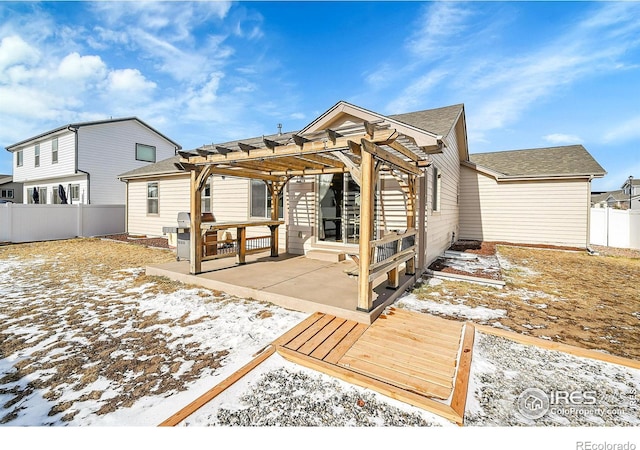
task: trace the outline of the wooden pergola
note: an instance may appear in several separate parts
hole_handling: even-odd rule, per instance
[[[405,262],[405,274],[414,275],[416,268],[416,238],[417,180],[430,163],[428,154],[441,151],[441,142],[426,146],[417,144],[415,139],[392,128],[390,124],[380,120],[301,134],[287,133],[274,137],[235,142],[226,146],[208,145],[191,152],[180,152],[181,159],[177,167],[191,172],[190,218],[191,222],[190,273],[200,274],[203,257],[202,245],[203,233],[193,232],[204,228],[201,219],[201,196],[206,181],[212,174],[260,180],[265,182],[271,197],[271,249],[273,257],[278,255],[278,197],[289,180],[294,177],[349,172],[360,188],[361,201],[360,214],[358,310],[369,311],[373,308],[373,281],[386,272],[389,287],[398,288],[398,266]],[[398,181],[406,196],[407,228],[406,233],[389,235],[374,241],[374,208],[377,173],[382,170],[391,173]]]

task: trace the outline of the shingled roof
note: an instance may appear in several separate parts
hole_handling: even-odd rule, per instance
[[[438,108],[414,112],[392,115],[387,117],[421,129],[443,136],[447,135],[455,124],[457,119],[462,111],[464,106],[462,103],[454,105]]]
[[[470,161],[477,165],[506,176],[515,177],[527,176],[534,177],[557,176],[593,176],[602,177],[607,173],[582,145],[565,146],[485,153],[470,154]]]
[[[138,178],[148,176],[167,175],[177,173],[186,173],[179,170],[175,165],[180,159],[180,155],[176,155],[169,158],[165,159],[153,164],[149,164],[124,173],[117,177],[121,179]]]

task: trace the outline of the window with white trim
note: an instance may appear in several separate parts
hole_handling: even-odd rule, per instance
[[[14,197],[14,190],[12,189],[4,189],[0,190],[0,197],[6,199],[13,199]]]
[[[80,185],[78,184],[75,184],[71,185],[70,193],[71,201],[76,203],[80,201]]]
[[[159,214],[159,198],[158,193],[159,189],[158,186],[158,182],[147,182],[147,214]]]
[[[20,167],[23,166],[23,151],[21,150],[16,152],[16,167]]]
[[[52,140],[52,164],[57,164],[58,162],[58,139],[57,137]]]
[[[40,144],[36,144],[34,148],[34,155],[35,167],[39,167],[40,165]]]
[[[47,189],[46,187],[42,187],[40,188],[39,189],[39,203],[42,204],[47,204]]]
[[[211,182],[212,178],[210,177],[204,187],[202,191],[201,200],[201,213],[208,213],[212,212],[211,209]]]
[[[260,180],[251,180],[250,199],[250,214],[252,218],[271,218],[271,196],[265,183]],[[280,192],[278,200],[279,201],[278,210],[278,218],[283,220],[284,214],[283,192]]]
[[[142,161],[154,163],[156,162],[156,148],[157,147],[138,143],[137,142],[136,147],[135,160]]]
[[[433,173],[432,196],[432,211],[436,212],[440,211],[441,205],[441,178],[442,176],[439,169],[434,166],[433,169]]]

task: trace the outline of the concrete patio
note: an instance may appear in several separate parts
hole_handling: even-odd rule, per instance
[[[202,273],[195,275],[189,274],[189,261],[179,261],[146,267],[146,275],[163,276],[186,283],[224,292],[229,294],[273,303],[286,308],[310,313],[317,312],[334,315],[347,319],[369,324],[377,318],[387,305],[393,302],[399,293],[415,283],[415,276],[400,275],[400,286],[397,290],[387,289],[386,284],[386,277],[382,276],[374,281],[374,307],[370,312],[357,311],[358,291],[358,277],[352,274],[357,270],[357,265],[351,260],[336,262],[313,259],[300,255],[283,254],[277,257],[271,257],[267,252],[247,256],[245,265],[237,265],[235,257],[202,262]]]

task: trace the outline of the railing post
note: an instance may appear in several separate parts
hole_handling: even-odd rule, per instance
[[[238,257],[238,264],[246,264],[246,227],[237,227]]]
[[[387,288],[395,290],[399,288],[399,270],[397,266],[390,270],[387,274]],[[394,255],[399,253],[401,250],[403,238],[401,238],[396,241],[396,246]]]
[[[271,257],[278,257],[279,255],[278,250],[279,252],[278,245],[279,247],[278,238],[278,231],[279,225],[271,225],[269,226],[271,233],[270,241],[271,247]]]

